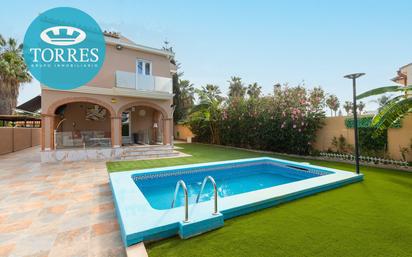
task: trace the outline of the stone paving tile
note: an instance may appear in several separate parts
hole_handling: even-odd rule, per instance
[[[0,245],[0,257],[5,257],[10,256],[10,255],[13,250],[15,246],[15,245],[13,242],[12,244],[2,245]]]
[[[120,236],[119,227],[115,214],[109,179],[104,161],[51,164],[40,163],[39,148],[31,148],[10,154],[0,156],[1,165],[0,170],[0,257],[51,257],[55,256],[62,257],[70,256],[79,257],[116,257],[127,256]]]
[[[97,224],[92,225],[91,233],[91,237],[102,236],[100,235],[111,233],[119,230],[119,226],[117,221],[115,218],[114,220],[102,222]]]

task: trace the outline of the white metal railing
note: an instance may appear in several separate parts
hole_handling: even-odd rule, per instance
[[[374,163],[383,164],[387,164],[403,166],[408,166],[408,162],[399,160],[387,159],[377,157],[363,156],[359,156],[360,161]],[[352,161],[356,159],[354,155],[347,154],[331,153],[321,152],[320,154],[322,157],[338,159],[344,160],[348,160]]]
[[[197,197],[196,202],[197,203],[199,202],[201,194],[202,194],[204,188],[207,181],[209,181],[212,183],[214,191],[214,209],[212,214],[214,215],[218,215],[218,197],[217,186],[215,181],[212,176],[206,176],[203,181],[201,187],[201,188]]]
[[[175,208],[174,207],[178,193],[180,187],[182,187],[184,192],[184,199],[185,217],[183,221],[183,222],[188,223],[189,221],[188,202],[188,192],[187,187],[184,181],[183,180],[179,180],[176,184],[173,200],[171,206],[171,208]]]
[[[116,79],[116,87],[147,91],[152,91],[161,92],[172,93],[172,79],[167,77],[142,75],[130,72],[120,71],[116,71],[115,75]]]

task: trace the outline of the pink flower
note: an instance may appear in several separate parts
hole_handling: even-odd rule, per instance
[[[296,124],[295,125],[294,123],[293,128],[296,128]]]

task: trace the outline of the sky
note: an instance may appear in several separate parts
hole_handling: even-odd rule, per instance
[[[352,99],[352,82],[342,77],[348,73],[363,72],[367,74],[358,81],[358,93],[376,87],[394,84],[389,80],[394,77],[399,67],[412,62],[412,35],[411,31],[412,1],[354,1],[292,0],[286,1],[230,0],[186,1],[182,0],[166,1],[128,1],[124,0],[110,1],[40,1],[29,1],[15,0],[2,3],[2,14],[0,18],[0,33],[5,37],[12,37],[22,42],[27,28],[33,19],[40,13],[54,7],[68,6],[80,9],[92,16],[99,24],[103,30],[117,31],[139,44],[160,48],[165,40],[169,41],[176,53],[176,58],[181,64],[181,69],[184,73],[183,79],[188,79],[197,87],[207,84],[217,84],[227,94],[228,82],[231,76],[240,76],[246,85],[255,81],[262,86],[264,94],[271,93],[275,83],[288,83],[293,86],[303,82],[308,89],[320,85],[327,93],[336,94],[342,103]],[[21,103],[39,94],[40,90],[38,80],[24,85],[17,100]],[[367,98],[366,102],[368,110],[376,109],[376,105]]]

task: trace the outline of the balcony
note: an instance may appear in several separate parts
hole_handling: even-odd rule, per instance
[[[167,77],[154,76],[142,75],[130,72],[120,71],[116,71],[115,75],[116,79],[116,87],[119,88],[132,89],[141,91],[156,92],[172,94],[172,79]]]

